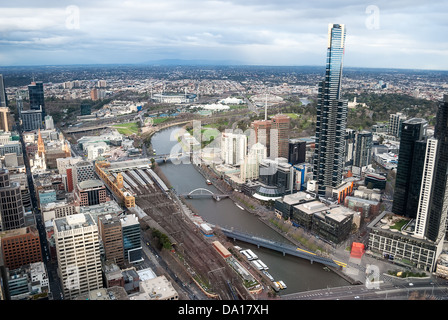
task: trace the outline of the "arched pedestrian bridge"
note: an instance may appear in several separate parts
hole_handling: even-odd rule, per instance
[[[213,199],[218,201],[224,198],[229,197],[229,195],[225,194],[216,194],[208,189],[202,188],[197,188],[188,193],[181,194],[181,196],[182,196],[189,199],[200,198],[205,198],[212,197]]]

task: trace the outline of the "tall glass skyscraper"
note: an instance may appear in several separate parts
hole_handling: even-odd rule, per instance
[[[32,82],[28,87],[29,93],[30,109],[33,110],[39,110],[41,107],[42,113],[42,119],[43,121],[46,115],[45,110],[44,92],[43,83],[41,82]]]
[[[313,179],[317,181],[317,191],[319,196],[324,196],[330,194],[332,189],[338,187],[342,181],[342,175],[344,166],[345,154],[345,140],[347,116],[347,101],[341,99],[341,84],[346,32],[345,25],[341,24],[329,24],[328,37],[327,55],[325,79],[320,83],[319,87],[317,109],[315,151],[313,164],[314,168],[313,173]]]
[[[6,93],[6,89],[4,83],[4,79],[2,74],[0,74],[0,107],[8,107],[8,102]]]
[[[424,160],[426,145],[426,138],[427,121],[420,118],[413,118],[402,122],[400,131],[401,133],[400,144],[396,177],[394,190],[394,194],[392,210],[393,213],[411,218],[416,218],[418,200],[420,192],[420,186],[421,176]]]
[[[427,239],[437,243],[441,243],[445,236],[446,230],[446,223],[448,207],[448,186],[447,182],[448,168],[448,95],[444,95],[443,99],[439,104],[436,119],[434,137],[429,138],[427,143],[425,160],[419,201],[416,221],[415,236]]]

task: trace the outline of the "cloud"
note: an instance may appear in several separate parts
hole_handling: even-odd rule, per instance
[[[445,14],[448,10],[448,2],[434,1],[429,4],[418,1],[392,1],[378,0],[373,7],[377,12],[367,12],[368,5],[355,0],[340,2],[319,0],[311,1],[281,0],[237,0],[231,1],[177,0],[77,1],[75,5],[70,1],[48,1],[41,5],[34,1],[18,0],[3,6],[0,10],[0,65],[45,63],[51,64],[56,60],[66,64],[77,63],[129,63],[168,58],[195,59],[230,59],[249,63],[283,65],[324,64],[328,23],[343,23],[347,25],[346,65],[377,67],[425,67],[426,61],[431,60],[431,66],[441,69],[448,69],[446,34],[448,30]]]

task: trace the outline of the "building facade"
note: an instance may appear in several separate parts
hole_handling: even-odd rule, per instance
[[[30,106],[30,110],[40,110],[41,112],[41,122],[44,120],[46,115],[45,110],[45,106],[44,89],[43,82],[39,81],[40,82],[32,82],[28,87]]]
[[[341,86],[343,58],[346,34],[345,25],[337,24],[330,24],[328,33],[327,57],[325,78],[319,85],[318,95],[316,128],[315,151],[313,163],[314,167],[314,180],[317,181],[317,193],[321,196],[325,196],[327,192],[341,183],[345,157],[345,144],[347,113],[347,101],[341,99]]]
[[[77,184],[77,189],[75,193],[75,198],[77,202],[78,202],[80,206],[91,206],[106,202],[107,200],[106,193],[106,189],[104,183],[100,180],[87,180],[81,182]]]
[[[22,195],[21,190],[20,183],[14,181],[10,181],[9,170],[0,167],[0,230],[4,231],[19,228],[25,227],[24,209],[22,199]]]
[[[388,135],[395,136],[393,137],[399,138],[401,137],[401,133],[402,123],[408,118],[402,113],[398,113],[394,114],[390,114],[389,118],[389,122],[387,130]]]
[[[119,217],[115,215],[106,214],[102,216],[98,217],[98,227],[104,250],[105,258],[107,260],[112,261],[122,268],[124,265],[124,254],[123,241],[122,226]]]
[[[42,253],[39,234],[37,228],[34,226],[29,226],[0,233],[1,246],[1,250],[5,267],[12,269],[20,268],[21,266],[37,262],[42,261]]]
[[[54,235],[56,249],[58,268],[58,272],[64,296],[65,299],[70,299],[93,290],[103,288],[102,279],[99,237],[97,224],[93,220],[91,216],[87,214],[76,214],[54,220],[54,226],[55,230]]]
[[[396,178],[392,211],[396,214],[408,217],[415,218],[417,210],[417,206],[413,207],[409,205],[410,203],[415,204],[420,192],[420,183],[417,183],[417,188],[415,188],[416,185],[411,184],[411,179],[415,179],[419,174],[421,178],[422,171],[416,168],[422,168],[424,157],[419,156],[418,150],[423,151],[422,148],[416,149],[417,143],[419,141],[423,141],[426,135],[426,130],[427,124],[426,120],[418,118],[413,118],[402,123],[401,135]]]
[[[373,137],[372,132],[366,131],[365,130],[356,133],[355,144],[354,152],[353,165],[359,167],[363,167],[367,166],[371,163],[372,153]]]
[[[41,110],[22,110],[21,112],[22,126],[24,131],[32,131],[36,130],[43,129],[42,112]]]
[[[243,162],[247,153],[247,138],[244,134],[240,134],[228,133],[224,132],[221,136],[221,158],[225,164],[234,165],[240,166]]]

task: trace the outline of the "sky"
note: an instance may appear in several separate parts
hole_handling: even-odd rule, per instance
[[[16,0],[12,1],[0,0],[0,66],[38,65],[103,64],[143,63],[168,59],[223,61],[241,64],[282,66],[325,65],[328,25],[332,23],[345,24],[347,31],[344,65],[351,67],[424,69],[448,70],[448,1],[382,0],[375,1],[349,0],[330,1],[318,0],[309,1],[295,0],[242,0],[220,1],[188,0],[87,0],[75,1],[58,0],[42,1]]]

